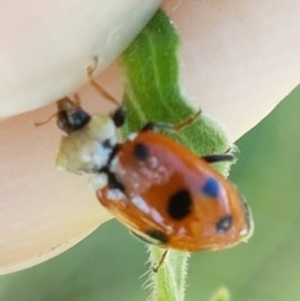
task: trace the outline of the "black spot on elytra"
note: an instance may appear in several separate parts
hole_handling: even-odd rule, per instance
[[[142,161],[146,160],[149,156],[149,151],[148,147],[145,144],[139,143],[134,146],[134,154],[136,158]]]
[[[208,196],[214,198],[218,197],[220,188],[219,189],[219,184],[217,180],[215,178],[211,177],[210,177],[208,178],[207,178],[202,188],[202,192]]]
[[[231,215],[229,214],[227,214],[220,218],[216,224],[216,229],[218,233],[225,233],[231,228],[232,224],[232,220],[233,220]]]
[[[188,190],[179,190],[170,197],[168,205],[168,212],[171,217],[176,220],[180,220],[184,218],[189,215],[192,210],[192,200],[190,194]]]

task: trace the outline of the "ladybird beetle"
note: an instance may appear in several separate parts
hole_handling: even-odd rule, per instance
[[[232,160],[232,154],[216,154],[199,157],[188,149],[165,135],[158,133],[158,129],[170,129],[179,130],[193,122],[200,112],[176,126],[168,124],[151,122],[144,126],[139,132],[131,134],[128,139],[122,142],[118,135],[118,129],[123,125],[125,118],[125,110],[121,105],[111,116],[99,115],[92,116],[83,110],[77,97],[75,102],[66,97],[58,102],[57,122],[60,129],[66,132],[67,136],[62,138],[59,153],[57,159],[57,165],[62,168],[77,173],[83,172],[92,174],[97,196],[101,204],[105,207],[123,224],[134,234],[145,242],[157,245],[164,248],[192,252],[205,249],[220,249],[230,247],[250,237],[253,227],[250,210],[235,187],[211,166],[211,163]],[[116,103],[116,101],[95,82],[92,76],[94,69],[90,68],[87,73],[91,84],[100,92]]]
[[[200,158],[178,143],[168,137],[149,130],[133,135],[117,148],[110,161],[101,171],[108,175],[108,185],[96,191],[99,200],[117,219],[128,227],[133,233],[144,241],[163,247],[192,252],[203,249],[219,249],[232,246],[248,238],[252,230],[250,211],[240,195],[233,185],[214,169],[210,165],[209,163],[231,159],[229,154],[207,156]]]

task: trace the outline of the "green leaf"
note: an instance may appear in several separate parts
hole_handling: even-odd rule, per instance
[[[179,82],[179,68],[178,55],[179,39],[173,24],[162,11],[158,11],[143,31],[123,54],[119,62],[123,72],[124,80],[124,95],[123,102],[127,110],[127,122],[122,130],[125,137],[131,133],[139,130],[150,121],[177,124],[189,117],[193,116],[199,108],[193,108],[181,94]],[[150,298],[156,301],[183,301],[184,297],[188,253],[169,251],[168,257],[158,273],[151,273],[148,284],[152,291]],[[177,132],[170,132],[166,133],[195,152],[200,155],[225,152],[231,147],[224,131],[214,122],[203,115],[190,125]],[[149,246],[151,267],[156,265],[160,260],[163,250],[157,247]],[[218,164],[217,168],[224,174],[228,174],[229,164]]]

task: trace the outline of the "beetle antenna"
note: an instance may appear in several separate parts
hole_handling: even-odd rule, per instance
[[[48,118],[44,121],[40,122],[35,122],[34,125],[37,126],[42,126],[46,124],[52,120],[52,119],[58,115],[58,112],[57,112],[53,114]]]

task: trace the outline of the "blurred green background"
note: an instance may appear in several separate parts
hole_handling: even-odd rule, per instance
[[[300,86],[265,119],[237,142],[240,151],[238,163],[232,168],[231,177],[246,197],[252,209],[256,226],[254,235],[247,244],[242,244],[233,249],[216,252],[200,252],[193,255],[190,263],[186,301],[208,301],[215,290],[223,286],[229,287],[233,301],[295,301],[300,301],[300,144]],[[146,278],[141,276],[146,272],[146,248],[129,234],[121,225],[111,220],[69,251],[43,264],[27,270],[0,277],[0,301],[7,301],[120,301],[145,301],[149,293],[141,288]]]

